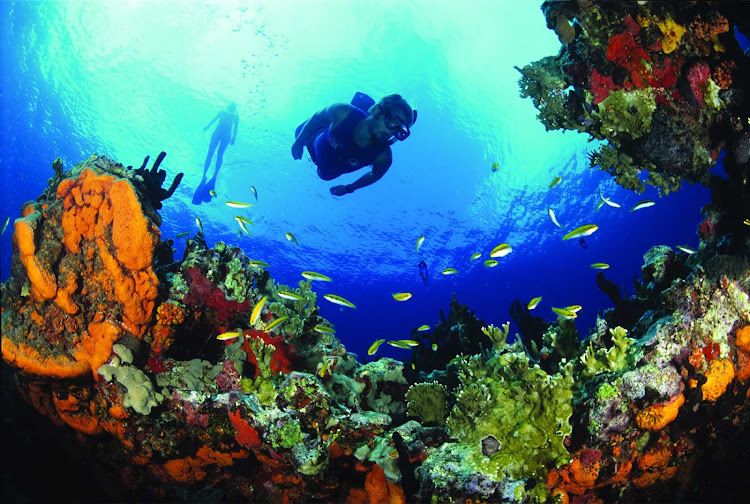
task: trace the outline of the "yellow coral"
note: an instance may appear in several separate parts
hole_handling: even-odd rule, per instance
[[[686,30],[683,26],[678,24],[670,18],[667,18],[663,21],[658,23],[659,28],[664,36],[662,40],[662,49],[665,54],[671,53],[675,50]]]
[[[726,390],[728,386],[735,377],[734,367],[730,361],[722,358],[723,359],[713,359],[710,363],[706,372],[707,382],[702,386],[703,400],[716,401]]]

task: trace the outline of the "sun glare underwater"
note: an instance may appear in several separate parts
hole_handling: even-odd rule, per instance
[[[560,43],[535,2],[477,2],[471,10],[452,2],[300,2],[274,2],[137,2],[3,3],[2,142],[2,216],[16,216],[23,202],[34,199],[52,175],[51,163],[59,155],[67,170],[96,152],[137,168],[145,156],[168,152],[162,166],[170,177],[185,172],[181,185],[162,210],[162,240],[196,229],[195,217],[201,220],[209,246],[219,241],[239,245],[250,258],[266,261],[276,282],[296,286],[304,269],[326,273],[334,282],[314,286],[320,297],[331,292],[356,303],[356,310],[320,301],[322,315],[330,321],[348,350],[362,356],[374,340],[408,338],[417,326],[437,324],[455,292],[459,302],[472,308],[482,320],[499,325],[508,321],[511,301],[544,297],[535,314],[554,319],[550,306],[583,305],[576,323],[582,331],[594,325],[596,313],[611,306],[597,287],[591,263],[609,263],[607,278],[628,289],[639,270],[644,252],[657,243],[697,246],[696,228],[709,195],[705,187],[689,186],[661,199],[651,187],[641,196],[618,187],[605,173],[589,169],[587,153],[595,147],[582,135],[545,132],[530,101],[520,98],[516,68],[557,51]],[[378,98],[398,92],[420,113],[409,140],[393,146],[393,165],[381,180],[350,195],[331,196],[329,186],[354,182],[364,169],[328,182],[319,179],[307,154],[298,162],[289,155],[296,125],[331,103],[348,102],[357,91]],[[211,133],[202,128],[231,101],[238,103],[239,127],[235,144],[227,148],[212,202],[196,206],[190,200],[200,182]],[[249,236],[237,237],[236,211],[224,205],[227,199],[255,204],[242,213],[254,222]],[[599,231],[586,239],[586,250],[576,240],[562,241],[563,233],[586,223],[597,223]],[[483,266],[493,248],[505,242],[514,249],[493,268]],[[9,232],[2,235],[2,280],[8,277],[11,249]],[[627,211],[640,199],[654,199],[656,206],[636,212]],[[599,192],[622,206],[597,209]],[[382,354],[404,359],[408,351],[382,346]],[[426,283],[420,278],[418,265],[423,260],[429,269]],[[408,302],[395,302],[392,293],[411,292]],[[186,238],[175,239],[176,257],[181,257]],[[565,231],[552,224],[547,208],[552,208]],[[458,275],[441,275],[446,268],[456,268]],[[426,237],[417,253],[415,243],[420,236]],[[287,240],[284,233],[292,233],[299,244]],[[563,180],[550,189],[555,176]]]

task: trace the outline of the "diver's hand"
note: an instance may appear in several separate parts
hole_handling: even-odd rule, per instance
[[[330,188],[330,193],[333,195],[337,196],[341,196],[353,192],[353,189],[348,185],[338,185]]]
[[[292,155],[292,156],[295,160],[299,160],[302,158],[303,152],[303,145],[296,142],[292,145],[291,151]]]

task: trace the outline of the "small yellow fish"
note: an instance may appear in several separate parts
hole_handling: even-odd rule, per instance
[[[289,317],[287,316],[283,316],[275,319],[265,327],[265,331],[268,332],[284,323]]]
[[[232,208],[244,209],[247,208],[252,207],[253,205],[249,203],[240,202],[236,201],[226,201],[226,205]]]
[[[743,222],[744,225],[750,226],[750,219],[744,219]],[[4,229],[6,225],[7,227],[7,218],[6,221],[3,228]]]
[[[549,208],[548,209],[548,214],[553,224],[560,228],[564,227],[557,221],[554,211],[551,207]]]
[[[203,227],[201,221],[197,216],[195,219],[195,221],[201,233],[204,233]]]
[[[602,202],[605,204],[614,208],[620,208],[621,206],[620,204],[613,202],[608,198],[603,197],[603,196],[599,190],[599,196]]]
[[[470,261],[473,261],[481,257],[481,253],[475,253],[470,256]]]
[[[407,339],[403,339],[405,340],[398,340],[398,342],[409,347],[414,347],[419,346],[419,342],[418,342],[414,340]]]
[[[177,249],[176,248],[172,248],[172,252],[173,254],[177,252]]]
[[[531,310],[535,309],[542,300],[542,299],[541,295],[540,297],[537,297],[533,298],[528,304],[526,309]]]
[[[216,197],[217,195],[216,191],[215,190],[211,190],[210,189],[209,194],[212,197]]]
[[[191,234],[190,232],[181,232],[174,237],[177,238],[181,238],[187,236]]]
[[[442,272],[443,275],[449,275],[458,274],[458,271],[454,268],[451,267],[444,269]]]
[[[433,343],[431,346],[431,347],[433,351],[437,351],[438,347],[437,343]]]
[[[250,190],[254,196],[256,200],[256,203],[258,200],[258,196],[257,191],[255,187],[251,185],[250,188]]]
[[[237,222],[241,230],[249,236],[250,236],[250,233],[245,224],[245,222],[238,217],[234,217]]]
[[[385,339],[378,339],[370,346],[367,353],[370,356],[376,353],[381,344],[385,342]]]
[[[601,201],[597,203],[596,211],[598,212],[604,204],[604,203],[605,202]]]
[[[304,278],[310,281],[331,281],[331,278],[322,274],[316,272],[310,271],[303,271],[301,274]]]
[[[218,335],[216,340],[221,340],[221,341],[233,339],[238,337],[243,333],[236,331],[229,331],[231,332],[226,332]]]
[[[490,252],[490,257],[495,258],[501,258],[511,253],[513,248],[507,243],[502,244],[498,245]]]
[[[248,265],[254,268],[264,268],[269,267],[269,264],[261,260],[253,260],[249,261]]]
[[[268,296],[263,296],[260,301],[256,304],[251,313],[250,320],[250,325],[253,327],[260,317],[262,309],[267,300]]]
[[[335,304],[351,308],[357,308],[354,304],[342,297],[337,295],[331,294],[326,294],[322,297],[327,300]]]
[[[305,299],[304,297],[298,294],[292,292],[286,291],[280,291],[276,293],[280,297],[284,299],[295,301],[304,301]]]
[[[314,330],[322,334],[333,334],[336,332],[335,331],[332,327],[320,324],[314,326]]]
[[[288,239],[287,240],[297,245],[299,245],[299,244],[296,238],[292,233],[288,232],[284,234],[286,235],[284,236]]]
[[[1,230],[0,235],[4,234],[5,231],[9,223],[10,218],[8,217],[7,216],[3,223],[2,228],[2,232]]]
[[[243,216],[235,216],[234,218],[239,221],[241,221],[247,224],[254,225],[254,222],[247,218]]]
[[[411,365],[411,369],[414,370],[416,369],[415,363],[412,362]]]
[[[490,268],[495,267],[499,264],[497,260],[491,259],[489,259],[484,261],[484,266]]]
[[[630,212],[637,210],[650,207],[655,205],[655,202],[650,200],[644,200],[639,202],[631,208]]]
[[[573,319],[577,318],[577,314],[574,312],[564,309],[560,308],[552,307],[552,311],[558,315],[566,319]]]
[[[691,255],[697,253],[697,250],[694,249],[685,245],[677,245],[676,248],[689,255]]]
[[[500,167],[499,163],[495,162],[491,165],[491,170],[492,172],[496,172],[498,171]]]
[[[391,340],[393,341],[388,341],[388,343],[387,344],[393,347],[403,349],[410,349],[411,345],[404,343],[403,340]]]
[[[549,188],[551,188],[557,185],[562,181],[562,177],[559,176],[555,176],[549,185]]]
[[[430,326],[426,324],[424,324],[417,328],[417,331],[421,332],[430,330]]]
[[[570,312],[575,313],[579,312],[582,308],[582,306],[580,305],[571,305],[564,308],[563,309]]]
[[[598,231],[598,226],[594,224],[589,224],[587,225],[583,225],[564,235],[562,240],[565,240],[582,237],[592,235],[597,229]]]
[[[605,263],[594,263],[589,266],[594,269],[604,270],[609,268],[610,267],[609,264]]]
[[[420,248],[423,243],[425,239],[425,236],[421,236],[417,239],[416,244],[416,252],[418,253]]]
[[[238,230],[237,233],[238,238],[241,238],[242,236],[242,231],[240,230]]]
[[[396,301],[405,301],[411,298],[413,294],[406,292],[402,292],[398,293],[393,293],[392,296]]]

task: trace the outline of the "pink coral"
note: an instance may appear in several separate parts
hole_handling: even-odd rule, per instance
[[[251,309],[251,303],[247,300],[241,303],[233,300],[228,300],[223,292],[209,280],[205,276],[197,265],[187,268],[187,276],[189,280],[190,292],[183,298],[183,303],[193,306],[202,304],[215,310],[219,322],[225,322],[232,319],[239,313],[246,312]]]
[[[216,378],[217,385],[222,392],[232,392],[241,390],[240,376],[239,375],[233,361],[228,360],[223,363],[222,369]]]
[[[699,107],[704,106],[704,93],[707,82],[711,75],[711,71],[709,65],[704,62],[696,62],[688,69],[687,78],[690,89]]]

